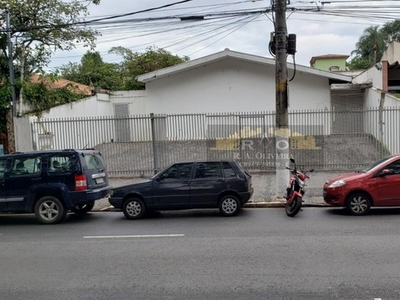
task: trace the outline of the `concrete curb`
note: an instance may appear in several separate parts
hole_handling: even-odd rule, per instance
[[[285,207],[286,202],[277,202],[273,201],[275,202],[262,202],[248,203],[243,206],[246,208],[264,208],[281,207]],[[323,203],[303,203],[302,206],[305,207],[330,207],[330,205]]]

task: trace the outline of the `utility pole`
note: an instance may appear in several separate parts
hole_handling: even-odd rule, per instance
[[[286,0],[277,0],[275,10],[275,18],[276,22],[275,26],[276,52],[276,123],[277,129],[287,128],[288,124],[288,110],[287,87],[287,37],[286,14]]]
[[[276,148],[276,196],[281,197],[284,195],[289,177],[289,172],[285,169],[289,161],[289,141],[288,118],[288,96],[287,89],[288,85],[287,72],[287,37],[286,10],[287,0],[273,0],[273,7],[275,14],[275,35],[276,71],[276,126],[275,130]]]

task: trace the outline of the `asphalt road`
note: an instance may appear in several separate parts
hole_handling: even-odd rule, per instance
[[[282,208],[246,208],[237,217],[221,218],[217,210],[203,210],[156,213],[148,218],[135,221],[126,220],[121,212],[95,212],[83,217],[69,214],[64,222],[55,226],[38,225],[33,216],[0,215],[0,299],[28,299],[32,300],[61,299],[272,299],[400,299],[400,250],[399,227],[400,210],[373,210],[371,214],[363,217],[348,216],[342,209],[326,208],[306,208],[295,218],[288,218]]]

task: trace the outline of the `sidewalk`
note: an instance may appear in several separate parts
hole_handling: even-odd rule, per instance
[[[260,202],[253,202],[251,201],[247,203],[244,207],[254,208],[271,207],[284,207],[286,202],[286,199],[282,198],[283,199],[275,199],[270,201]],[[327,204],[326,204],[323,199],[322,197],[310,197],[308,198],[306,197],[302,200],[304,201],[302,206],[307,207],[320,207],[331,206]]]

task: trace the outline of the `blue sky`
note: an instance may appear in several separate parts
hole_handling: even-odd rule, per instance
[[[272,57],[268,50],[268,44],[270,40],[270,33],[274,31],[272,13],[268,11],[271,7],[271,0],[248,0],[244,1],[236,0],[193,0],[161,10],[131,15],[126,23],[111,24],[93,27],[102,33],[98,38],[96,50],[100,52],[105,62],[119,62],[120,58],[107,52],[113,47],[122,46],[137,52],[144,52],[149,45],[162,48],[180,56],[186,55],[193,59],[208,55],[225,49],[268,57]],[[389,11],[394,15],[400,13],[393,8],[396,1],[380,1],[340,0],[324,4],[312,1],[291,1],[287,14],[286,12],[288,33],[293,33],[297,35],[297,52],[295,58],[297,64],[309,66],[310,59],[314,56],[330,54],[339,54],[350,55],[364,29],[372,25],[381,25],[392,20]],[[138,11],[178,2],[173,0],[137,0],[133,1],[119,0],[102,0],[99,6],[90,5],[90,19],[119,15]],[[50,71],[69,62],[79,62],[81,57],[88,49],[78,44],[76,50],[68,52],[59,52],[54,55],[49,67]],[[267,13],[257,16],[253,14],[222,18],[221,15],[247,11],[258,11],[266,9]],[[201,15],[207,16],[205,21],[180,22],[178,16]],[[158,21],[153,21],[157,16],[165,19]],[[293,56],[288,56],[288,62],[293,62]],[[123,19],[113,19],[118,21]],[[219,17],[214,16],[218,13]]]

